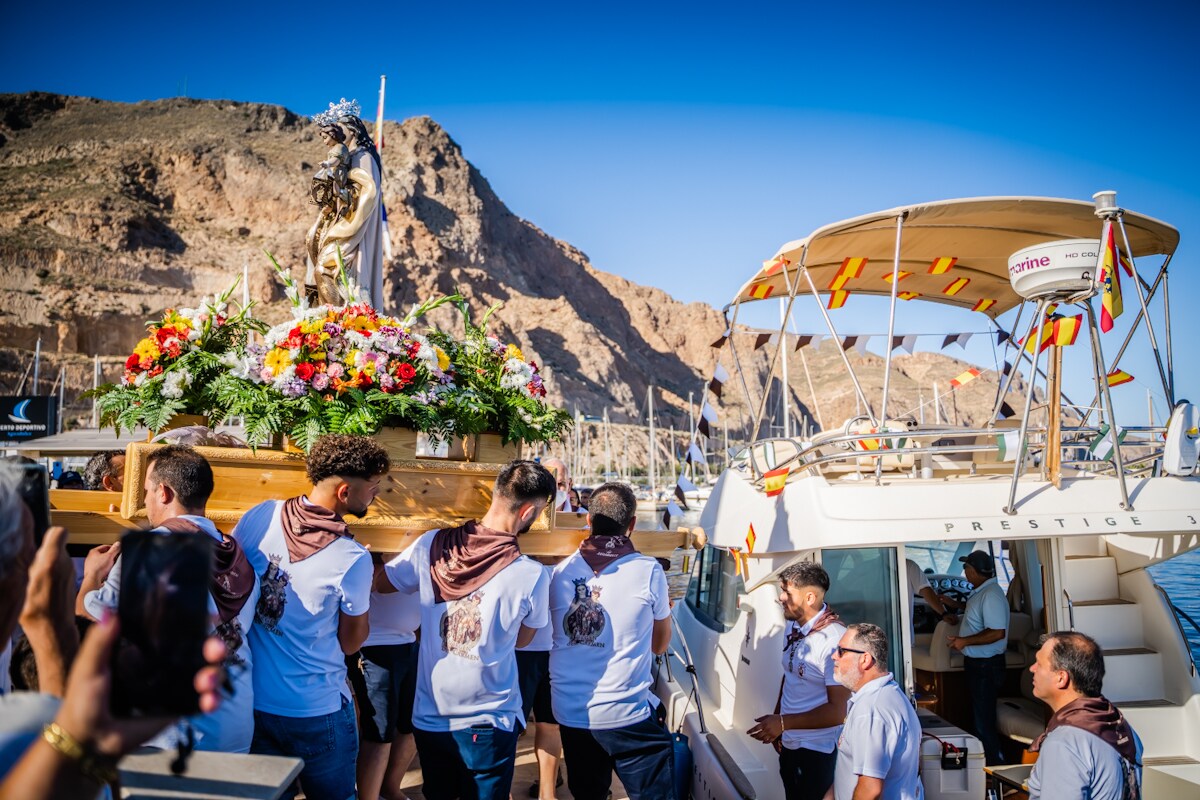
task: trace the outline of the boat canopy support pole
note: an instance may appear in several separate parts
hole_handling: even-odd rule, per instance
[[[1142,319],[1147,315],[1140,309],[1137,317],[1126,336],[1113,361],[1109,371],[1116,370],[1125,352],[1132,340]],[[1147,298],[1148,301],[1154,297],[1160,284],[1164,286],[1165,292],[1165,282],[1168,268],[1172,255],[1168,255],[1149,290]],[[1097,387],[1097,391],[1085,412],[1079,425],[1083,427],[1087,425],[1093,409],[1100,400],[1100,387]],[[1168,347],[1171,341],[1168,337]]]
[[[1173,358],[1172,333],[1170,309],[1170,299],[1168,277],[1165,263],[1163,269],[1163,289],[1166,345],[1167,370],[1170,390],[1168,397],[1169,404],[1168,417],[1176,402],[1175,389],[1175,379],[1173,367]]]
[[[1003,510],[1005,514],[1011,516],[1016,514],[1015,502],[1019,479],[1024,466],[1027,444],[1029,420],[1033,403],[1037,372],[1037,364],[1040,347],[1036,347],[1032,356],[1032,365],[1018,438],[1018,448],[1011,481],[1008,504]],[[1036,311],[1030,326],[1026,341],[1034,341],[1028,337],[1033,337],[1043,323],[1048,302],[1044,297],[1037,301]]]
[[[807,270],[801,267],[802,272],[808,284],[811,293],[824,319],[832,337],[838,345],[838,350],[853,384],[858,398],[862,403],[873,426],[877,426],[878,422],[864,393],[860,383],[845,351],[841,346],[841,340],[825,307],[822,303],[811,277]]]
[[[885,359],[880,418],[880,426],[886,433],[888,421],[887,411],[890,382],[890,372],[892,357],[894,351],[893,342],[895,323],[896,308],[903,226],[907,213],[902,213],[896,217],[896,235],[890,297],[889,320],[889,325],[886,343],[887,350]],[[883,457],[876,458],[875,473],[875,481],[877,486],[881,483]],[[887,439],[880,439],[882,444]]]
[[[1148,312],[1147,301],[1139,274],[1123,221],[1123,212],[1117,212],[1116,221],[1120,229],[1125,251],[1128,255],[1142,312],[1145,318],[1148,335],[1154,355],[1164,392],[1174,405],[1170,382],[1164,366],[1156,336],[1153,322]],[[1120,264],[1114,264],[1114,270],[1120,268]]]
[[[1098,389],[1103,395],[1103,413],[1108,416],[1109,430],[1108,435],[1112,437],[1112,458],[1119,484],[1122,502],[1121,508],[1128,511],[1134,511],[1128,495],[1119,434],[1106,373],[1104,369],[1104,361],[1095,312],[1090,300],[1083,303],[1087,312],[1092,348],[1093,363]],[[1119,268],[1118,264],[1113,268]]]
[[[1016,373],[1024,358],[1024,349],[1016,345],[1011,335],[1005,342],[1006,347],[1003,356],[1007,364],[1007,352],[1009,348],[1016,346],[1017,352],[1017,358],[1002,382],[995,404],[988,423],[989,427],[995,424],[1006,397],[1010,389]],[[1017,315],[1012,326],[1012,332],[1019,331],[1020,322],[1026,305],[1023,303],[1019,306]],[[1003,330],[993,318],[993,323],[998,330]]]
[[[786,321],[790,317],[792,305],[795,299],[798,280],[794,285],[790,280],[786,264],[783,270],[783,274],[788,290],[787,302],[781,314],[780,330],[777,339],[777,344],[767,371],[767,384],[764,389],[754,420],[752,440],[757,440],[763,417],[765,413],[769,392],[770,381],[775,372],[776,365],[782,352],[786,361]],[[785,380],[782,389],[785,395],[784,408],[786,409],[786,393],[790,391],[790,387],[786,385],[786,367],[782,373]],[[798,265],[798,270],[804,271],[804,262],[807,251],[806,249]]]

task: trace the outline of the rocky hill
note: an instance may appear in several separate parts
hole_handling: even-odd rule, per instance
[[[249,264],[252,297],[266,306],[265,317],[279,321],[288,311],[263,250],[300,273],[304,232],[314,216],[304,191],[323,150],[312,122],[281,107],[242,102],[181,99],[126,104],[40,93],[0,96],[0,347],[0,391],[14,391],[39,336],[50,361],[42,367],[43,387],[64,366],[68,401],[91,384],[92,356],[101,356],[107,380],[119,375],[119,361],[142,333],[145,318],[226,287]],[[661,390],[656,399],[662,425],[686,426],[686,398],[710,376],[717,353],[710,346],[726,326],[720,313],[709,305],[678,303],[662,290],[633,283],[595,268],[584,253],[512,214],[444,129],[425,116],[385,126],[384,187],[394,257],[387,266],[385,292],[393,311],[435,294],[462,290],[477,309],[504,302],[495,324],[499,336],[518,342],[527,354],[548,367],[552,399],[595,415],[608,405],[614,421],[642,420],[650,381]],[[803,383],[799,354],[790,355],[795,401],[820,410],[826,424],[838,424],[856,409],[833,344],[806,358],[819,399],[814,403]],[[939,354],[897,358],[893,386],[901,409],[917,406],[919,388],[953,376],[960,365]],[[982,380],[956,398],[960,421],[983,419],[997,390],[993,380]],[[750,413],[742,391],[731,386],[724,399],[731,428],[740,429]],[[853,356],[875,398],[882,384],[882,358]],[[739,350],[750,368],[765,377],[766,355],[742,343]],[[434,322],[454,325],[448,312]]]

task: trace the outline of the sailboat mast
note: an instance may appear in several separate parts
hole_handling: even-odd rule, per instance
[[[652,500],[656,499],[657,495],[657,489],[656,485],[657,481],[655,443],[656,445],[654,416],[653,393],[653,383],[647,389],[648,407],[649,433],[649,474],[650,492]]]

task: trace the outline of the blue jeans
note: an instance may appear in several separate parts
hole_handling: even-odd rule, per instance
[[[996,706],[999,692],[1005,679],[1006,665],[1005,656],[1001,654],[987,658],[964,657],[964,673],[971,700],[974,732],[981,742],[987,765],[1003,764]]]
[[[427,800],[508,800],[514,770],[516,745],[519,734],[517,728],[510,732],[487,724],[458,731],[438,732],[414,729],[414,736],[422,767],[424,782],[422,791]]]
[[[619,729],[595,730],[575,728],[559,724],[570,792],[578,800],[604,800],[608,793],[614,768],[631,800],[670,800],[675,797],[673,770],[674,750],[671,735],[651,717]]]
[[[358,752],[358,739],[352,704],[343,697],[341,709],[327,715],[312,717],[284,717],[256,710],[254,714],[256,724],[250,753],[302,758],[305,763],[298,779],[308,800],[347,800],[356,797],[356,763]],[[285,790],[283,797],[289,800],[295,796],[295,791]]]

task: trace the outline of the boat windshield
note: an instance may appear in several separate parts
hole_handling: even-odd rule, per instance
[[[924,573],[929,574],[958,576],[963,574],[963,564],[958,560],[974,550],[981,549],[991,552],[996,559],[998,582],[1006,589],[1011,580],[1013,568],[1008,556],[1008,549],[1003,541],[993,541],[959,542],[929,541],[908,543],[905,547],[905,556],[917,564]]]

